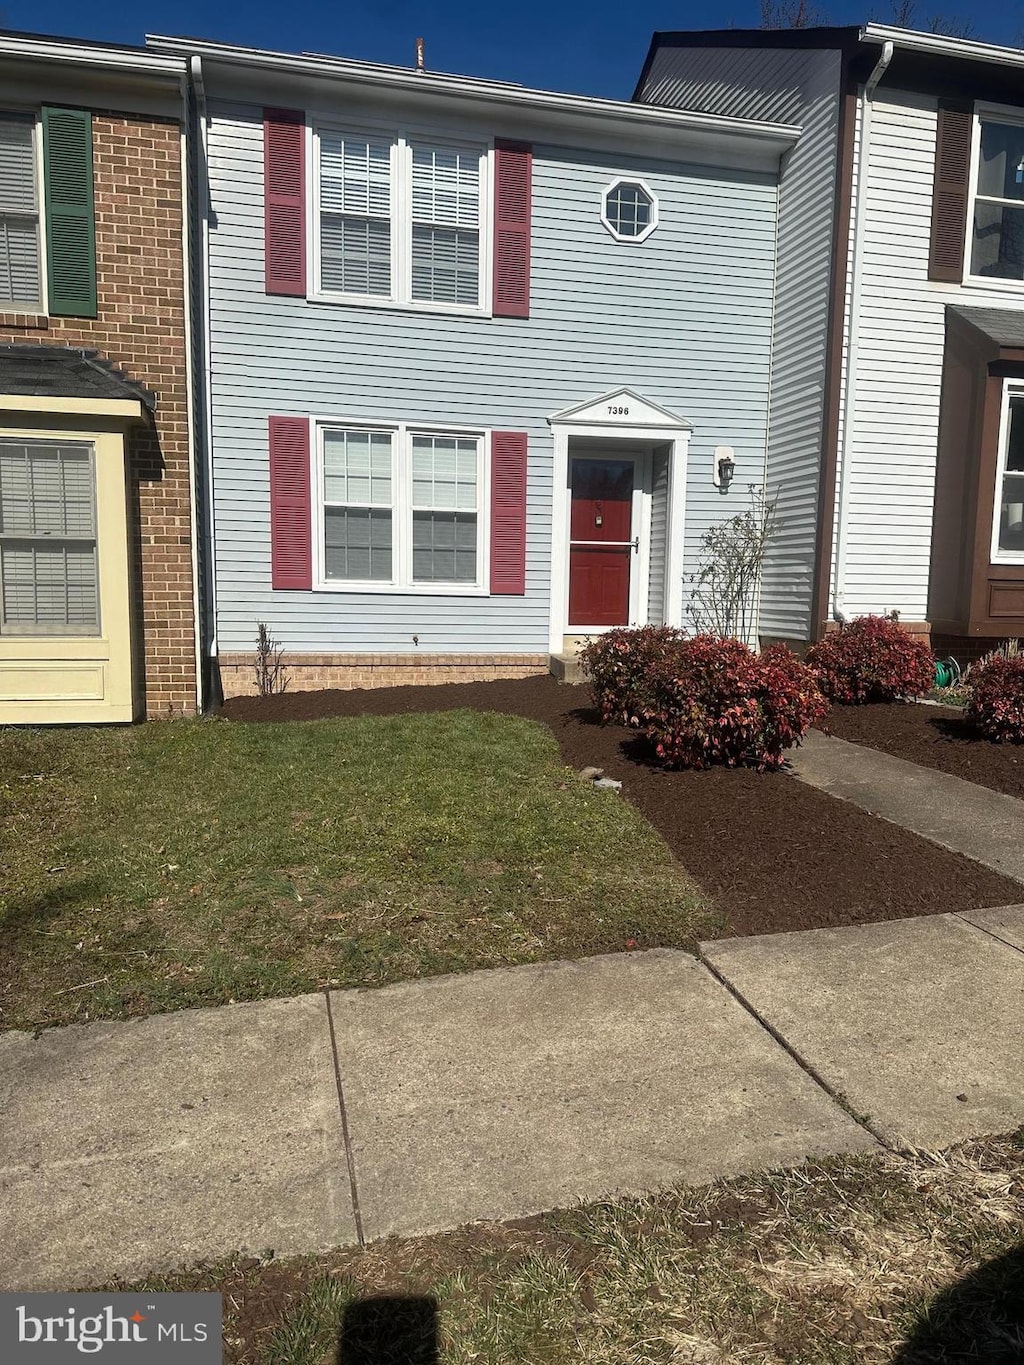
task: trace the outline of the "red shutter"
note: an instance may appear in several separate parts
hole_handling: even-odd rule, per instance
[[[961,282],[963,275],[973,122],[970,106],[941,102],[938,109],[936,155],[934,176],[928,279]]]
[[[532,165],[532,148],[526,144],[498,141],[495,148],[495,201],[493,315],[525,318],[529,316],[530,284]]]
[[[270,416],[269,423],[272,583],[274,589],[310,589],[312,585],[311,504],[309,447],[309,423],[305,418]]]
[[[522,432],[493,432],[491,438],[491,477],[490,590],[492,594],[521,595],[525,592],[526,491],[527,471],[527,434]]]
[[[305,248],[305,117],[302,111],[279,109],[264,109],[265,264],[266,293],[302,296],[306,293]]]

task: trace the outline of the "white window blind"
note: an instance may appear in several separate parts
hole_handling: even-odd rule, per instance
[[[392,577],[392,435],[386,432],[367,432],[328,429],[323,432],[324,540],[324,570],[326,578],[359,581],[390,581]]]
[[[319,132],[322,287],[331,292],[388,297],[391,293],[391,141],[324,129]]]
[[[21,305],[37,308],[40,304],[39,233],[35,161],[34,120],[30,115],[0,113],[0,306]]]
[[[93,449],[89,444],[40,441],[0,442],[0,631],[5,634],[97,634],[99,629]]]
[[[422,142],[410,143],[412,200],[412,299],[470,306],[478,304],[480,289],[480,150],[455,148]]]
[[[477,577],[478,474],[479,438],[415,435],[412,439],[412,500],[413,514],[412,577],[414,582],[475,582]]]

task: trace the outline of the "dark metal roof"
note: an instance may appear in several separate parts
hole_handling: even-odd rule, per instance
[[[138,401],[152,413],[156,407],[156,395],[142,385],[130,379],[96,351],[43,345],[13,344],[0,346],[0,394],[44,398],[81,398]]]
[[[998,345],[1004,347],[1024,348],[1024,310],[948,305],[949,311],[970,324]]]

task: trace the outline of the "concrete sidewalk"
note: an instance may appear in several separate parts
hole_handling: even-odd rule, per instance
[[[790,770],[803,781],[1016,880],[1024,882],[1024,802],[954,776],[909,762],[870,748],[811,730],[789,756]]]
[[[438,978],[372,991],[351,991],[164,1015],[132,1022],[0,1035],[0,1197],[3,1217],[0,1288],[71,1288],[238,1251],[292,1253],[447,1228],[476,1219],[503,1219],[612,1194],[798,1163],[807,1155],[877,1149],[877,1136],[929,1145],[1015,1126],[1024,1119],[1019,1062],[1024,1050],[1024,908],[952,916],[705,944],[704,962],[668,949]]]

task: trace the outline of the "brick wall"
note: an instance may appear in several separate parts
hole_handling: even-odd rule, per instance
[[[196,711],[195,647],[191,547],[180,130],[177,120],[94,112],[93,131],[98,315],[95,320],[51,318],[0,313],[0,342],[32,342],[94,348],[158,395],[154,422],[147,428],[136,428],[129,442],[130,530],[136,640],[139,648],[146,716],[153,719]]]
[[[458,682],[479,682],[549,673],[548,654],[500,654],[484,655],[432,654],[290,654],[286,651],[283,657],[282,676],[286,679],[288,692],[383,687]],[[219,657],[222,690],[225,697],[252,695],[257,691],[254,675],[254,654],[228,653]]]

